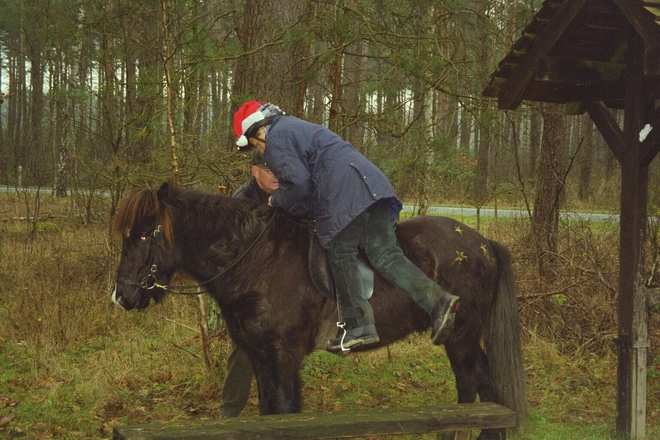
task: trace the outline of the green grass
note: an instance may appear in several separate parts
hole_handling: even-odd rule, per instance
[[[47,434],[64,438],[109,438],[113,425],[216,417],[228,345],[221,335],[213,339],[213,350],[217,355],[218,364],[215,370],[206,369],[201,358],[201,341],[194,330],[194,304],[171,297],[162,305],[138,313],[112,312],[118,331],[72,343],[68,349],[52,356],[39,356],[28,342],[2,340],[0,355],[0,419],[11,414],[14,418],[5,432],[23,432],[33,439]],[[453,376],[443,349],[431,346],[425,334],[412,336],[389,347],[370,352],[342,357],[318,351],[308,357],[302,370],[305,411],[313,412],[385,407],[423,406],[457,401]],[[610,439],[614,431],[615,385],[615,357],[584,356],[576,357],[562,354],[553,343],[532,339],[524,345],[532,417],[523,424],[517,439]],[[656,359],[649,373],[650,393],[658,393]],[[258,414],[256,390],[254,389],[244,415]],[[658,414],[649,419],[649,439],[658,435]]]
[[[4,344],[0,356],[0,395],[5,397],[0,416],[14,415],[11,430],[37,436],[40,431],[67,438],[109,438],[112,425],[211,417],[216,415],[223,370],[216,372],[206,370],[202,361],[176,348],[184,336],[173,334],[175,323],[151,325],[152,331],[137,331],[145,340],[137,345],[131,335],[97,339],[73,348],[69,352],[35,363],[35,355],[23,345]],[[410,337],[386,349],[344,357],[318,351],[309,356],[302,371],[305,411],[330,411],[363,408],[421,406],[455,401],[454,379],[443,350],[430,345],[425,334]],[[523,424],[520,439],[610,438],[614,426],[612,378],[610,372],[614,359],[591,358],[588,363],[562,356],[549,344],[542,350],[526,348],[530,386],[531,419]],[[191,353],[200,353],[199,340],[184,338]],[[256,389],[244,414],[257,414]],[[595,381],[589,373],[597,371],[605,376]],[[146,324],[144,316],[136,322],[138,329]],[[218,352],[223,352],[222,341],[216,340]],[[120,321],[135,321],[135,315]]]

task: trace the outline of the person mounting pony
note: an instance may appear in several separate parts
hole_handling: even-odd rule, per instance
[[[329,267],[337,290],[340,313],[339,336],[328,341],[326,349],[334,353],[347,352],[359,346],[373,344],[380,342],[376,328],[373,310],[366,297],[358,267],[358,254],[361,249],[377,272],[402,290],[431,316],[432,324],[431,340],[436,345],[442,345],[452,333],[455,315],[460,305],[460,298],[445,291],[406,258],[396,241],[393,224],[402,208],[402,204],[384,173],[364,156],[352,145],[326,127],[287,115],[277,106],[271,103],[252,100],[244,104],[234,115],[234,127],[239,151],[255,147],[264,154],[264,163],[278,179],[279,186],[268,199],[269,206],[283,209],[297,217],[312,217],[316,235],[327,254]]]
[[[227,372],[224,383],[219,418],[238,417],[248,402],[254,372],[252,365],[246,353],[232,341],[230,353],[227,358]],[[242,198],[266,204],[270,195],[278,188],[278,180],[268,168],[263,165],[263,153],[256,148],[252,155],[252,163],[251,172],[253,177],[242,185],[233,193],[232,197]]]

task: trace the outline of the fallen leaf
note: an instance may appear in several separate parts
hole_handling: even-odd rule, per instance
[[[54,434],[58,435],[59,436],[63,436],[67,434],[68,434],[68,432],[65,428],[59,427],[58,427],[53,430]]]
[[[32,429],[39,431],[44,431],[47,429],[47,425],[46,424],[42,422],[38,422],[32,426]]]
[[[10,414],[3,416],[0,420],[0,428],[4,428],[11,423],[12,420],[14,419],[15,415],[10,413]]]

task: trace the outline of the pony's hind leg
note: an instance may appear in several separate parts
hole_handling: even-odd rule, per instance
[[[452,369],[455,375],[458,398],[458,403],[470,403],[474,402],[478,392],[481,401],[494,401],[495,396],[490,382],[487,356],[478,343],[462,344],[457,344],[453,337],[444,345],[449,358]]]
[[[499,403],[491,380],[487,354],[482,350],[478,337],[462,338],[459,330],[445,343],[445,348],[455,375],[458,398],[458,403],[473,403],[478,393],[481,402],[489,401]],[[477,440],[504,440],[506,435],[506,430],[500,429],[482,430]]]

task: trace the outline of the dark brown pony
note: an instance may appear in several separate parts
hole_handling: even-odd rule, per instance
[[[157,191],[146,188],[134,189],[124,200],[116,216],[116,230],[124,234],[122,254],[112,299],[127,310],[147,307],[152,299],[158,301],[166,291],[172,275],[181,270],[202,284],[220,306],[231,338],[247,353],[253,365],[258,385],[260,414],[300,412],[302,407],[299,371],[303,358],[315,348],[315,340],[323,323],[324,306],[330,301],[315,288],[308,271],[308,233],[305,225],[281,212],[246,200],[181,188],[165,183]],[[410,259],[445,289],[461,297],[462,306],[456,317],[454,333],[444,345],[456,378],[459,403],[473,403],[478,393],[480,400],[501,403],[517,412],[520,418],[526,415],[524,372],[519,334],[518,307],[508,251],[498,243],[487,239],[466,225],[449,218],[421,216],[398,223],[396,231],[401,247]],[[385,346],[413,332],[428,331],[430,317],[404,293],[376,274],[374,292],[371,300],[381,341],[378,346]],[[483,430],[479,438],[505,438],[503,430]]]

